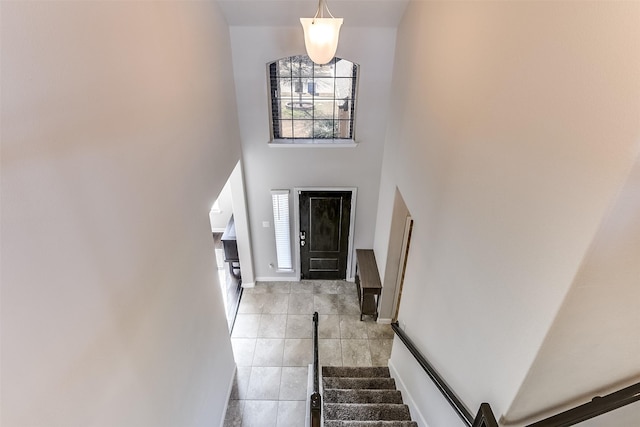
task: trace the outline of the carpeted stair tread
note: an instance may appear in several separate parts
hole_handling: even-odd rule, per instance
[[[325,389],[323,395],[324,403],[385,403],[402,404],[403,402],[400,391],[396,390],[362,389]]]
[[[410,421],[411,419],[407,405],[401,404],[366,404],[344,403],[326,403],[324,406],[324,420],[355,420],[366,421],[370,420],[375,421]]]
[[[323,385],[324,389],[396,389],[395,380],[392,378],[369,378],[335,377],[325,377],[323,380]]]
[[[417,423],[411,421],[409,409],[403,402],[401,392],[396,389],[395,379],[391,378],[388,367],[322,367],[324,427],[418,427]]]
[[[335,377],[366,378],[377,377],[390,378],[390,372],[388,367],[347,367],[327,366],[322,368],[322,373],[323,377]]]
[[[367,421],[355,420],[329,420],[324,422],[324,427],[418,427],[418,424],[414,421],[375,421],[371,420]]]

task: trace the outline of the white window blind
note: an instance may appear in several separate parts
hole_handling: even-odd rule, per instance
[[[274,224],[276,247],[278,271],[292,271],[291,244],[290,233],[289,210],[289,190],[271,190],[273,208]]]

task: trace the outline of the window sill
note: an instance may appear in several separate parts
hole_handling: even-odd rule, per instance
[[[268,143],[269,147],[278,148],[288,147],[291,148],[352,148],[358,146],[358,142],[352,139],[275,139]]]

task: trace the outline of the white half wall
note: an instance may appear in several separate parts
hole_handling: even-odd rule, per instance
[[[228,28],[215,2],[1,2],[2,164],[1,248],[2,252],[1,350],[2,426],[82,426],[161,427],[222,425],[234,363],[217,277],[208,211],[240,156]]]

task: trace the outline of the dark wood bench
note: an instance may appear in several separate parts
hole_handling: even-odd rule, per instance
[[[356,249],[356,268],[355,281],[357,286],[361,315],[360,313],[360,321],[364,315],[371,315],[377,321],[378,313],[378,302],[382,288],[378,269],[373,250],[367,249]]]

